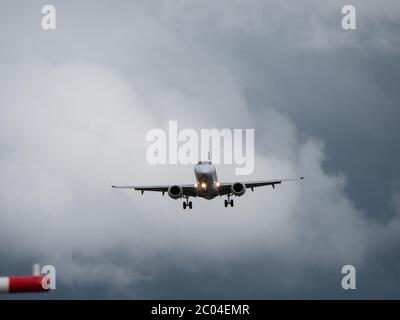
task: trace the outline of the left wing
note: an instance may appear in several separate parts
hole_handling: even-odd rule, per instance
[[[167,191],[168,193],[168,188],[173,185],[168,185],[148,186],[127,186],[129,185],[124,186],[120,186],[112,185],[112,188],[119,189],[132,189],[140,191],[143,195],[144,191],[160,192],[164,195]],[[196,191],[193,185],[194,184],[188,184],[184,185],[177,185],[183,188],[183,196],[187,196],[196,197]]]
[[[257,187],[267,186],[271,186],[275,189],[275,185],[280,184],[283,182],[292,181],[297,181],[302,180],[304,179],[303,175],[302,177],[293,179],[285,179],[265,180],[256,181],[244,182],[240,182],[245,185],[246,189],[250,189],[254,191],[253,189]],[[231,192],[231,188],[234,183],[221,183],[220,188],[220,192],[219,190],[220,195],[224,195],[232,193]]]

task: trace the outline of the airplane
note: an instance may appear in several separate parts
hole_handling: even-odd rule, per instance
[[[293,179],[281,179],[265,180],[246,182],[220,182],[217,177],[215,165],[211,161],[210,156],[208,161],[199,161],[197,165],[195,165],[194,170],[196,181],[194,184],[176,185],[131,186],[122,186],[112,185],[112,188],[119,189],[132,189],[140,191],[143,196],[144,191],[161,192],[164,197],[166,191],[170,197],[175,200],[183,198],[187,199],[183,203],[183,209],[187,208],[192,209],[192,201],[188,201],[190,197],[199,197],[207,200],[211,200],[218,196],[228,196],[224,201],[225,208],[229,206],[233,207],[234,203],[232,198],[230,197],[235,196],[239,197],[244,195],[247,189],[251,189],[254,193],[254,187],[271,186],[275,189],[275,185],[288,181],[294,181],[303,180],[304,176]]]

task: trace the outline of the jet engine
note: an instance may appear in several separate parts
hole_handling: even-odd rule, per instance
[[[183,193],[183,188],[181,186],[175,185],[173,185],[168,188],[168,195],[173,199],[177,199],[182,197]]]
[[[241,196],[246,192],[246,188],[244,184],[239,182],[235,182],[237,183],[232,184],[231,188],[231,192],[235,195],[237,196]]]

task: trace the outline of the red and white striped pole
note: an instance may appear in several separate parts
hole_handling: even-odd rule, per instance
[[[45,289],[42,283],[44,276],[41,276],[39,272],[40,268],[38,265],[34,265],[33,267],[34,273],[33,271],[33,276],[18,276],[4,277],[0,277],[0,293],[19,293],[40,292],[46,292],[50,289]]]

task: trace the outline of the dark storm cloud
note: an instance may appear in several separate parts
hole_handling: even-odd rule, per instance
[[[249,297],[397,297],[399,236],[399,130],[397,124],[399,117],[399,5],[395,2],[356,1],[358,31],[343,31],[340,26],[340,2],[303,1],[295,4],[288,1],[192,1],[158,2],[57,1],[57,31],[47,33],[40,28],[42,2],[3,1],[0,5],[1,29],[0,74],[0,213],[0,271],[4,274],[30,272],[30,260],[56,265],[59,287],[50,297],[244,298]],[[254,176],[248,178],[307,175],[304,184],[283,185],[275,190],[258,190],[237,201],[238,205],[230,211],[223,211],[220,201],[196,201],[191,215],[181,214],[180,203],[155,195],[140,195],[109,190],[110,183],[187,183],[193,180],[192,167],[151,167],[145,161],[145,131],[155,127],[165,127],[169,119],[177,119],[180,127],[256,128],[256,159]],[[358,291],[351,293],[340,290],[340,267],[345,264],[354,264],[358,271]],[[232,167],[219,168],[220,179],[235,180]]]

